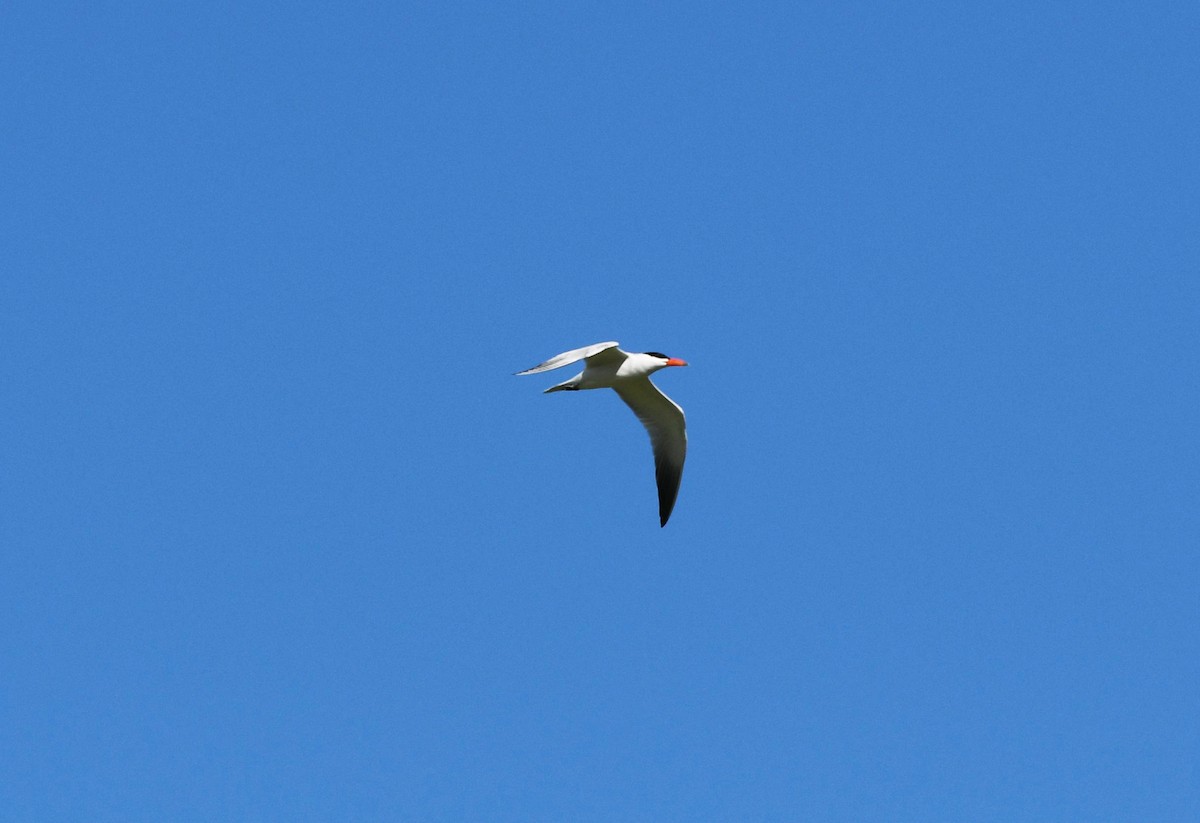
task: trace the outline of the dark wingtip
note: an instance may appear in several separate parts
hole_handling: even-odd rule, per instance
[[[660,484],[659,495],[660,528],[665,526],[672,514],[676,500],[675,498],[678,492],[678,485],[675,489],[675,494],[668,500],[664,498],[662,487]]]

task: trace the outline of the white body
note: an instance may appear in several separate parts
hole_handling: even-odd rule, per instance
[[[547,392],[569,388],[581,390],[608,388],[616,388],[618,384],[634,380],[645,380],[653,373],[665,367],[661,360],[642,353],[629,353],[624,360],[597,356],[593,359],[601,362],[587,362],[584,371],[567,381],[551,388]]]

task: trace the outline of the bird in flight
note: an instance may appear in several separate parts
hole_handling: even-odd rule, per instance
[[[688,365],[685,361],[656,352],[628,353],[621,350],[617,342],[603,342],[562,353],[516,375],[534,374],[559,368],[581,360],[585,362],[584,371],[569,380],[547,389],[545,393],[605,388],[612,388],[633,411],[649,433],[654,455],[659,504],[660,527],[666,525],[676,501],[686,454],[687,440],[684,414],[681,408],[660,391],[648,378],[651,374],[665,367]]]

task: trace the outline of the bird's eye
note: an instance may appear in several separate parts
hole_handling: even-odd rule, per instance
[[[646,352],[647,355],[663,359],[670,359],[667,355],[657,352]]]

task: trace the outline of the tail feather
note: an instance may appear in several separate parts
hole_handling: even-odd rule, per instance
[[[549,393],[559,391],[569,391],[578,390],[580,382],[582,381],[583,373],[581,372],[570,379],[546,389],[543,393]]]
[[[558,391],[577,390],[577,386],[571,384],[572,380],[567,382],[553,386],[543,391],[543,393],[550,393]]]

